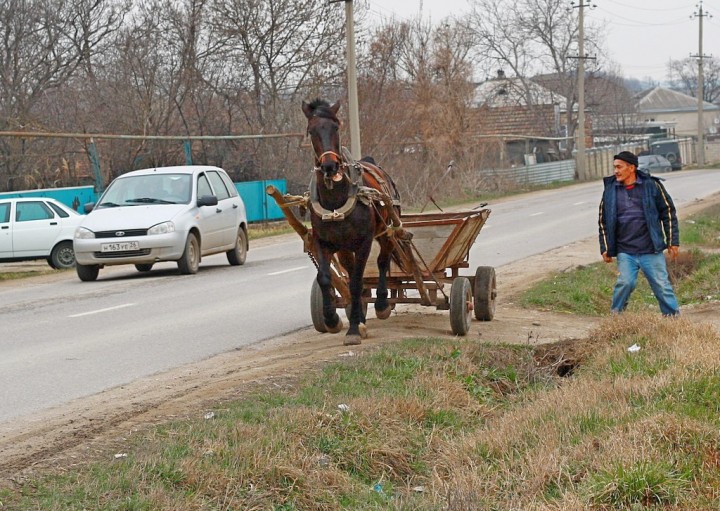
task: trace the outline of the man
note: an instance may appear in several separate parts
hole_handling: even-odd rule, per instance
[[[604,177],[604,190],[599,210],[599,233],[600,251],[605,262],[610,263],[616,256],[619,275],[614,288],[611,309],[612,313],[620,313],[625,310],[630,296],[636,286],[638,271],[642,269],[658,302],[663,316],[674,316],[679,314],[679,306],[669,279],[663,250],[667,249],[673,260],[678,256],[679,235],[676,211],[672,200],[659,179],[637,169],[638,159],[632,152],[624,151],[614,156],[614,176]]]

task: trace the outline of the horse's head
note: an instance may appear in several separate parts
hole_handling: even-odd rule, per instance
[[[303,101],[302,108],[305,115],[308,120],[307,133],[310,137],[315,155],[315,168],[321,172],[327,187],[332,189],[332,183],[342,180],[341,165],[339,128],[341,124],[337,117],[337,113],[340,107],[340,101],[331,106],[326,100],[317,99],[309,103]]]

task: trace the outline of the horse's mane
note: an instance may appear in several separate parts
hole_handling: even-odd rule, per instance
[[[338,121],[337,117],[332,113],[330,103],[324,99],[316,98],[308,105],[314,116],[319,117],[326,118]]]

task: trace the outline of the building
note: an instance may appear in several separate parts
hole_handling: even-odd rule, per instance
[[[655,126],[661,125],[666,127],[678,137],[697,136],[698,132],[698,105],[697,98],[670,89],[659,87],[640,92],[636,97],[637,103],[638,121],[640,125]],[[703,120],[705,136],[718,134],[720,127],[720,106],[707,102],[703,102]]]
[[[568,148],[566,142],[563,138],[567,132],[564,107],[567,102],[566,98],[528,79],[508,78],[499,70],[497,77],[476,85],[471,122],[471,136],[497,146],[499,150],[499,167],[508,167],[559,160],[568,155],[561,154]]]

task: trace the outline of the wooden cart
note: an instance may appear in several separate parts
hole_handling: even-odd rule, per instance
[[[493,320],[497,293],[495,270],[489,266],[478,266],[472,276],[460,276],[460,269],[469,268],[469,252],[491,211],[487,208],[456,212],[401,215],[402,229],[411,236],[392,236],[395,248],[387,282],[389,301],[394,308],[396,304],[416,304],[435,307],[439,310],[449,310],[451,330],[455,335],[467,335],[473,314],[478,321]],[[288,222],[304,241],[304,248],[314,263],[316,259],[310,238],[311,232],[298,218],[292,208],[307,206],[307,197],[283,195],[271,185],[266,190],[282,210]],[[348,309],[350,302],[349,277],[335,256],[331,262],[332,284],[336,291],[336,306]],[[374,245],[363,279],[363,310],[367,311],[367,304],[376,301],[373,292],[378,284],[377,253],[378,247]],[[322,313],[322,295],[317,281],[313,280],[311,291],[311,315],[314,327],[321,332],[326,331]]]

